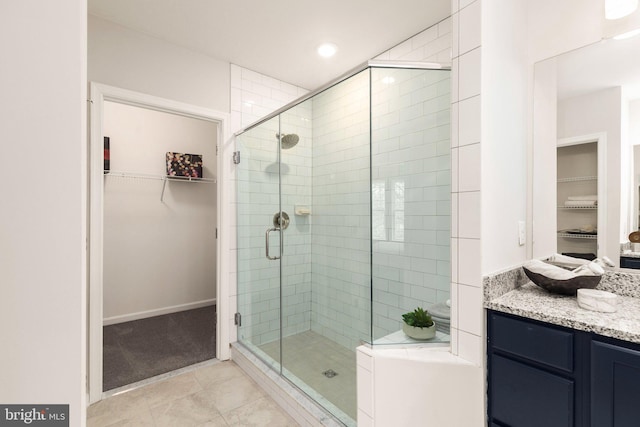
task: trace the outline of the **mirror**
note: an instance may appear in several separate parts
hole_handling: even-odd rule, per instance
[[[630,246],[628,235],[639,227],[640,179],[640,37],[621,40],[609,39],[536,63],[534,72],[533,139],[533,193],[532,197],[533,239],[532,254],[534,258],[546,257],[554,253],[590,254],[608,257],[619,267],[622,243]]]

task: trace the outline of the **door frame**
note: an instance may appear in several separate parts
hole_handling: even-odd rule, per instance
[[[608,234],[607,226],[608,216],[607,191],[607,136],[606,132],[595,133],[557,139],[557,148],[579,145],[590,143],[596,143],[597,147],[597,193],[598,198],[597,215],[597,228],[598,232],[597,239],[597,257],[610,256],[607,252]],[[556,219],[556,229],[557,227],[557,217]]]
[[[90,107],[88,157],[88,185],[89,189],[88,214],[88,312],[88,404],[95,403],[103,398],[103,261],[103,210],[104,206],[103,169],[103,147],[104,101],[110,101],[214,122],[218,124],[217,155],[217,197],[216,206],[218,238],[216,242],[216,301],[217,305],[216,324],[216,359],[225,360],[230,358],[229,344],[230,340],[229,326],[229,297],[228,280],[222,280],[229,277],[229,237],[222,225],[228,223],[228,210],[226,206],[229,195],[228,183],[226,179],[230,167],[224,160],[225,154],[233,144],[232,139],[228,141],[230,117],[227,113],[102,84],[91,82],[89,89],[89,103]]]

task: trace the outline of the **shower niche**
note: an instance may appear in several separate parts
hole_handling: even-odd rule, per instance
[[[242,320],[238,330],[238,342],[331,413],[342,424],[355,425],[357,411],[356,394],[356,347],[364,343],[373,346],[404,346],[419,343],[402,334],[402,314],[421,307],[437,314],[439,328],[432,345],[449,345],[451,184],[450,104],[450,70],[430,64],[370,63],[306,96],[236,134],[236,149],[242,154],[237,169],[237,257],[238,309]],[[286,212],[287,227],[280,226]]]

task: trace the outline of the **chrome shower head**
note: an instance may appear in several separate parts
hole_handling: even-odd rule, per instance
[[[277,134],[276,137],[280,139],[282,149],[289,149],[295,146],[299,141],[299,136],[296,134]]]

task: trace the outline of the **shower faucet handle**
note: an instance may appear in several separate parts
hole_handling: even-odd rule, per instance
[[[290,223],[290,219],[287,213],[283,211],[279,212],[276,212],[273,217],[273,226],[277,229],[283,228],[281,229],[285,231],[288,227]]]

